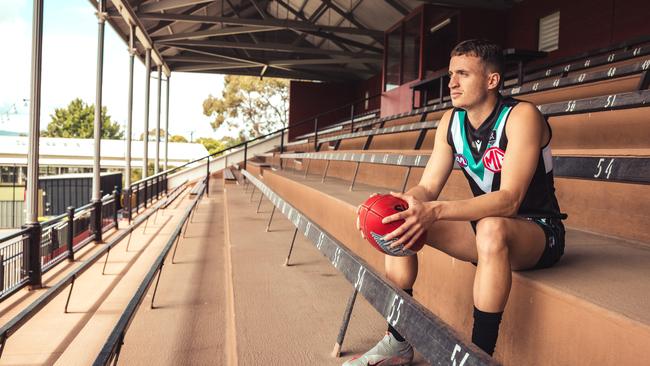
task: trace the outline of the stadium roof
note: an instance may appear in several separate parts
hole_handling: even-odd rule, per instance
[[[430,1],[402,0],[143,0],[107,0],[109,21],[123,39],[128,42],[131,23],[135,26],[137,56],[143,59],[146,48],[152,48],[153,64],[162,65],[166,75],[173,71],[247,75],[330,81],[364,79],[379,73],[383,58],[384,32],[412,10],[425,3],[441,5],[489,8],[502,8],[510,5],[514,0],[452,0]],[[96,0],[90,1],[97,6]]]

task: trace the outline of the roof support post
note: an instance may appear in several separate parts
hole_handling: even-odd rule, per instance
[[[27,210],[25,227],[30,229],[29,236],[23,247],[23,252],[25,256],[23,267],[29,278],[30,288],[42,288],[42,281],[40,263],[41,226],[38,221],[38,185],[39,163],[39,143],[41,88],[42,56],[43,14],[43,0],[33,0],[32,50],[31,73],[30,114],[28,165],[27,192],[26,197]]]
[[[157,99],[157,115],[156,136],[155,134],[156,141],[156,145],[155,149],[156,153],[155,160],[154,174],[158,174],[160,165],[160,134],[161,112],[161,105],[162,83],[162,67],[159,65],[157,68],[158,88]]]
[[[150,85],[151,57],[151,48],[147,48],[145,52],[145,89],[144,112],[144,130],[143,147],[144,145],[143,159],[142,178],[148,177],[148,150],[149,116],[149,107]]]
[[[97,57],[96,82],[96,94],[94,124],[94,153],[93,176],[93,191],[92,196],[93,206],[95,207],[93,229],[96,242],[102,242],[102,230],[101,226],[102,218],[100,184],[100,170],[101,146],[102,124],[102,96],[103,74],[104,31],[106,18],[107,17],[105,0],[99,0],[98,5],[98,10],[96,14],[98,19],[98,34]]]
[[[168,171],[168,151],[169,129],[169,105],[170,83],[170,79],[171,75],[167,76],[166,100],[166,110],[165,117],[166,115],[165,130],[166,131],[165,138],[165,148],[164,167],[164,171]]]
[[[129,46],[129,75],[128,98],[127,116],[126,137],[126,161],[125,186],[123,190],[124,204],[126,208],[126,214],[129,221],[131,217],[131,162],[132,158],[131,154],[132,142],[132,125],[133,117],[132,119],[133,105],[133,83],[134,61],[136,51],[135,46],[135,25],[130,25]]]

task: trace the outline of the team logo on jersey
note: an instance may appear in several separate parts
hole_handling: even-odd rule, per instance
[[[475,140],[474,143],[476,147],[477,150],[480,150],[482,144],[482,140]]]
[[[488,143],[489,145],[493,145],[495,143],[496,139],[496,131],[492,130],[489,138]]]
[[[502,168],[502,163],[505,153],[503,150],[497,147],[490,147],[485,153],[482,160],[485,168],[495,173],[500,172]]]
[[[455,156],[455,160],[458,165],[462,168],[468,166],[468,162],[466,158],[461,154],[456,154]]]

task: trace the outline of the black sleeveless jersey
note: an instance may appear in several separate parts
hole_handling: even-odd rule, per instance
[[[447,135],[447,141],[453,150],[455,162],[462,170],[468,182],[475,197],[487,193],[499,190],[500,186],[502,162],[506,152],[508,140],[505,132],[509,114],[519,101],[512,98],[499,97],[498,101],[492,113],[478,129],[474,129],[468,119],[466,111],[455,107],[453,111]],[[531,217],[562,217],[555,194],[552,166],[552,157],[549,143],[540,150],[537,166],[527,191],[518,211],[518,216]],[[547,122],[549,132],[551,129]]]

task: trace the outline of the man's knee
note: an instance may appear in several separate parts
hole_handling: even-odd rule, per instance
[[[417,276],[418,266],[417,256],[399,257],[394,257],[386,256],[385,261],[385,265],[386,277],[398,286],[405,288],[411,288]]]
[[[479,257],[486,257],[502,255],[507,255],[508,249],[506,237],[507,229],[507,224],[505,218],[493,217],[487,217],[478,221],[476,229],[476,238],[477,250]]]

